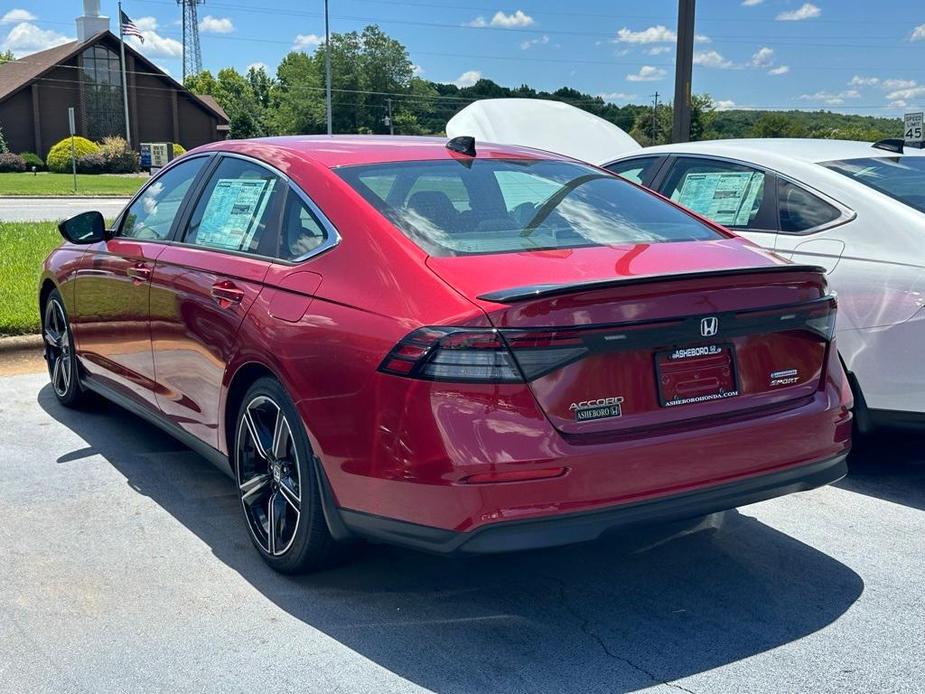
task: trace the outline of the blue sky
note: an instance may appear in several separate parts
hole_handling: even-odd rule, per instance
[[[565,85],[621,103],[649,103],[654,92],[671,97],[677,0],[580,0],[569,2],[546,0],[330,0],[333,31],[351,31],[373,22],[404,43],[421,74],[428,79],[466,85],[483,75],[509,87],[524,83],[550,90]],[[710,93],[721,107],[823,108],[850,113],[894,115],[925,105],[925,8],[889,0],[874,3],[855,0],[702,0],[698,3],[693,90]],[[242,70],[258,62],[273,68],[289,49],[312,51],[323,33],[322,0],[260,0],[259,4],[235,0],[209,0],[198,8],[204,66],[214,70],[230,65]],[[74,17],[82,13],[82,0],[16,0],[0,6],[0,47],[23,55],[75,37]],[[139,48],[176,78],[181,74],[179,8],[174,0],[125,0],[124,9],[144,31],[147,39]],[[116,17],[116,2],[101,0],[102,14]]]

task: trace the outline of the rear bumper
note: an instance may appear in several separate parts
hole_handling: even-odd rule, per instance
[[[691,492],[634,503],[629,503],[600,510],[489,524],[470,532],[458,532],[340,508],[339,516],[348,530],[358,536],[440,554],[489,554],[550,547],[594,540],[611,530],[655,523],[688,519],[830,484],[844,477],[847,472],[845,454],[820,461]]]

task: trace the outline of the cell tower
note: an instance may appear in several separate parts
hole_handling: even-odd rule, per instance
[[[202,61],[198,27],[197,4],[203,4],[205,0],[177,0],[177,4],[182,6],[182,33],[183,55],[183,77],[184,83],[187,76],[199,73],[202,69]]]

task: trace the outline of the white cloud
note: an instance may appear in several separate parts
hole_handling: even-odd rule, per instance
[[[309,48],[315,47],[321,44],[323,40],[321,37],[313,33],[308,34],[299,34],[295,37],[292,50],[297,51],[304,51]]]
[[[877,85],[880,81],[880,79],[876,77],[867,77],[858,75],[854,75],[849,82],[849,86],[870,86]]]
[[[917,86],[917,82],[915,80],[899,79],[891,78],[883,81],[881,86],[885,89],[890,90],[906,89]]]
[[[755,67],[769,67],[773,64],[774,58],[774,49],[767,47],[760,47],[753,55],[751,59],[751,65]]]
[[[915,27],[909,39],[913,41],[925,39],[925,24],[922,24]]]
[[[665,42],[666,43],[674,43],[678,40],[676,33],[664,25],[655,25],[647,28],[641,31],[633,31],[625,27],[618,30],[617,35],[616,42],[621,42],[639,44],[645,44]]]
[[[788,65],[782,65],[768,70],[768,74],[774,76],[778,76],[783,75],[789,73],[790,69]]]
[[[734,67],[733,62],[726,59],[719,53],[713,49],[709,51],[694,52],[693,57],[693,65],[700,65],[704,67],[722,69],[728,69]]]
[[[460,88],[472,86],[481,79],[482,75],[480,71],[476,70],[464,71],[456,80],[450,82]]]
[[[269,67],[266,63],[258,61],[250,64],[246,67],[248,72],[252,69],[258,70],[262,69],[265,71],[269,71]]]
[[[925,86],[917,86],[893,91],[887,94],[887,99],[892,100],[909,100],[919,98],[925,96]]]
[[[133,20],[136,26],[141,32],[145,42],[140,41],[138,37],[133,36],[127,37],[127,42],[134,48],[148,57],[175,58],[182,58],[182,44],[174,39],[157,34],[158,23],[155,17],[146,16]]]
[[[655,46],[645,50],[645,53],[649,55],[658,55],[669,52],[673,49],[669,46]]]
[[[0,49],[12,51],[17,58],[75,40],[51,30],[44,30],[28,22],[22,22],[15,25],[0,43]]]
[[[138,17],[134,22],[135,26],[141,31],[155,31],[158,27],[158,22],[156,18],[151,16]]]
[[[799,21],[819,17],[821,14],[821,9],[817,6],[811,3],[806,3],[796,10],[783,12],[777,15],[776,20],[781,21]]]
[[[616,38],[611,41],[617,43],[646,44],[659,43],[676,43],[677,39],[677,35],[674,31],[663,25],[655,25],[640,31],[633,31],[626,27],[619,29]],[[695,42],[702,43],[710,43],[711,39],[707,36],[699,34],[695,34]]]
[[[637,98],[636,94],[620,92],[611,92],[607,93],[601,93],[596,95],[607,102],[628,101]]]
[[[829,105],[838,105],[844,103],[845,99],[859,98],[861,95],[859,91],[855,89],[849,89],[836,93],[825,91],[818,91],[812,94],[804,94],[799,97],[800,100],[818,102],[822,102]]]
[[[496,12],[489,22],[484,17],[480,15],[466,24],[467,26],[483,28],[488,26],[506,28],[528,27],[534,25],[534,19],[519,9],[509,15],[501,11]]]
[[[741,4],[748,7],[755,6],[762,4],[763,0],[743,0]]]
[[[522,50],[526,50],[534,46],[539,45],[543,45],[548,44],[550,40],[548,35],[543,35],[537,38],[524,41],[520,43],[520,47]]]
[[[225,34],[233,32],[235,28],[231,19],[226,17],[214,17],[210,15],[206,15],[199,23],[199,30],[206,33],[214,33]]]
[[[36,20],[37,16],[25,9],[14,8],[9,11],[0,18],[0,24],[7,24],[21,22],[30,22]]]
[[[423,75],[425,71],[423,67],[417,64],[412,64],[412,76],[419,76]]]
[[[655,81],[663,79],[667,73],[664,69],[653,66],[646,65],[641,67],[638,73],[625,75],[627,80],[633,82]]]
[[[733,109],[736,105],[733,100],[719,100],[714,102],[714,106],[717,111],[725,111]]]
[[[899,99],[901,100],[895,100],[890,102],[889,105],[890,107],[899,109],[907,107],[907,101]]]

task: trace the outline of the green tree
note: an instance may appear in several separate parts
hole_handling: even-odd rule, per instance
[[[769,112],[761,116],[751,129],[749,133],[750,137],[765,138],[805,137],[807,134],[804,128],[786,115],[782,113]]]
[[[0,64],[15,61],[16,57],[10,49],[0,52]]]
[[[233,68],[222,68],[215,77],[207,70],[188,77],[185,83],[185,87],[198,94],[207,94],[215,98],[229,116],[230,124],[230,137],[237,139],[263,136],[267,134],[266,123],[266,107],[257,96],[250,80]]]
[[[324,84],[314,68],[311,57],[301,52],[292,52],[284,57],[277,70],[277,78],[271,94],[268,120],[271,132],[279,134],[291,134],[323,132],[325,125]]]

